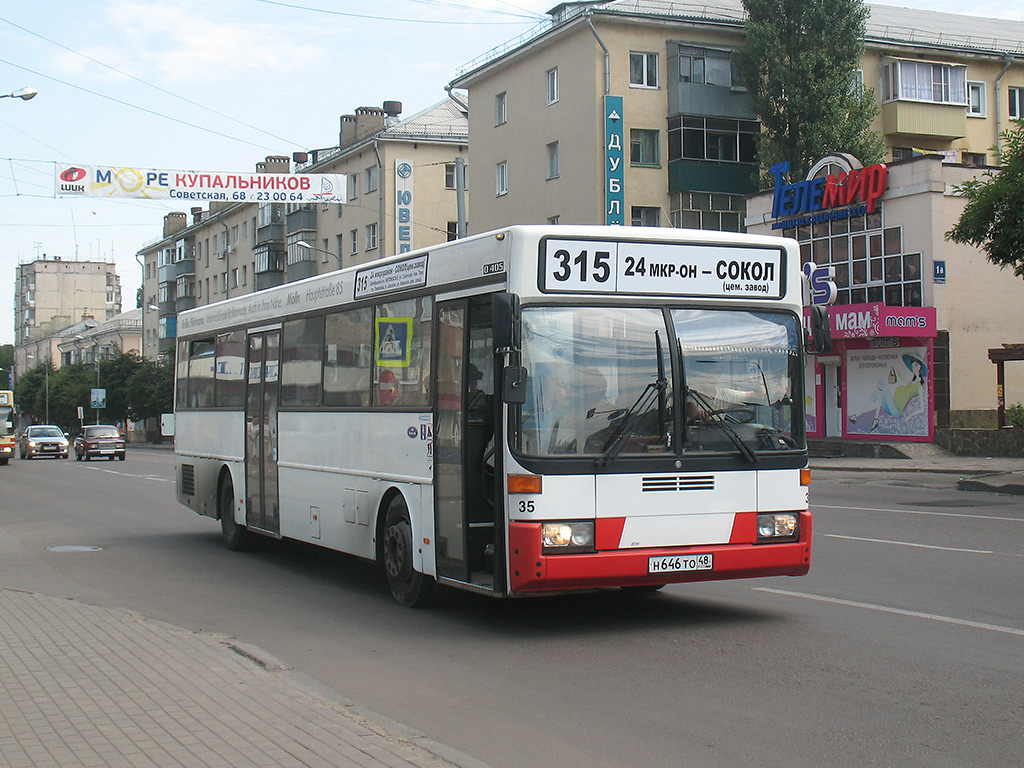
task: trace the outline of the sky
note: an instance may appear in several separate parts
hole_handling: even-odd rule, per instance
[[[123,310],[133,309],[142,274],[135,255],[141,246],[161,236],[164,214],[188,209],[179,202],[57,197],[54,192],[55,163],[156,169],[251,172],[264,157],[338,145],[339,118],[361,106],[380,107],[385,100],[401,101],[406,118],[446,98],[444,89],[462,65],[533,28],[558,0],[174,0],[10,0],[0,5],[0,94],[29,85],[40,92],[33,100],[0,99],[0,344],[13,343],[15,267],[44,256],[114,262],[121,279]],[[979,0],[970,5],[971,15],[1024,20],[1024,10],[1008,0]],[[960,0],[895,0],[885,4],[963,13]]]

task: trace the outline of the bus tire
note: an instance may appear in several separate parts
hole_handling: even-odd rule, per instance
[[[413,565],[414,546],[410,519],[407,506],[403,497],[399,493],[390,501],[386,515],[383,537],[383,564],[387,582],[393,596],[399,604],[408,607],[417,607],[425,605],[432,595],[432,580],[427,576],[414,570]]]
[[[220,482],[218,490],[218,510],[220,515],[222,538],[225,545],[230,551],[242,551],[246,549],[249,541],[249,534],[245,526],[239,525],[234,519],[234,498],[233,485],[229,477],[225,476]]]

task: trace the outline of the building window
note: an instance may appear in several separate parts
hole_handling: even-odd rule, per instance
[[[547,71],[546,76],[546,104],[550,105],[558,101],[558,70],[555,68]]]
[[[336,241],[338,261],[338,265],[339,269],[343,266],[342,258],[344,253],[344,235],[339,233],[336,237]]]
[[[659,166],[660,162],[659,143],[659,130],[631,129],[630,134],[630,157],[631,165],[654,166]]]
[[[378,186],[378,169],[375,165],[365,170],[365,192],[369,193],[377,190]]]
[[[638,87],[657,88],[659,84],[658,77],[658,53],[630,52],[629,57],[630,69],[629,74],[631,87]]]
[[[977,117],[985,117],[987,112],[986,107],[986,94],[984,82],[979,82],[969,81],[967,84],[968,100],[967,115]]]
[[[456,189],[456,167],[454,163],[445,164],[445,189],[452,190]]]
[[[451,242],[458,239],[458,221],[448,221],[446,224],[446,242]]]
[[[668,141],[669,161],[684,159],[756,163],[755,140],[759,132],[758,122],[715,118],[693,117],[672,117],[669,121]]]
[[[560,216],[556,215],[547,218],[547,224],[552,226],[556,226],[560,224]]]
[[[377,223],[371,223],[366,226],[366,250],[369,251],[377,248]]]
[[[731,56],[729,51],[721,50],[679,46],[679,81],[685,83],[702,84],[729,87],[733,85],[731,67]]]
[[[671,195],[670,208],[671,223],[673,227],[717,231],[742,232],[742,219],[745,207],[744,196],[724,193],[698,192],[678,192]]]
[[[496,196],[501,196],[507,194],[508,190],[508,161],[502,161],[496,165]]]
[[[348,175],[348,192],[347,196],[350,201],[358,197],[358,173],[352,173]]]
[[[660,209],[656,207],[631,206],[631,225],[636,226],[656,227],[660,226]]]
[[[507,92],[501,92],[495,96],[495,126],[506,124],[507,120]]]
[[[783,231],[783,235],[796,238],[801,243],[801,261],[834,266],[839,304],[856,304],[882,302],[889,306],[922,306],[922,253],[903,253],[902,227],[883,227],[884,208],[880,207],[875,212]]]
[[[1009,105],[1009,117],[1016,119],[1024,118],[1024,88],[1016,87],[1011,87],[1008,89]]]
[[[980,167],[984,167],[987,161],[987,157],[985,153],[977,153],[964,151],[962,154],[962,163],[966,165]]]
[[[350,254],[354,255],[358,253],[358,231],[354,229],[350,233]]]
[[[916,61],[896,60],[884,65],[882,83],[883,101],[908,100],[948,104],[967,105],[966,66],[951,65]]]
[[[556,141],[546,145],[547,157],[547,179],[553,179],[559,177],[559,143]]]

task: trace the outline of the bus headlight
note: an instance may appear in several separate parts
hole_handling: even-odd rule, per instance
[[[542,544],[544,554],[572,552],[593,552],[595,537],[593,520],[585,522],[557,522],[543,523],[541,528]]]
[[[759,541],[787,539],[797,539],[798,527],[798,515],[794,513],[774,513],[772,514],[762,514],[757,516],[757,535]]]

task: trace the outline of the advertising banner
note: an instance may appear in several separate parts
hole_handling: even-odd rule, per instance
[[[62,196],[150,199],[169,199],[200,203],[209,201],[240,202],[345,203],[347,192],[346,176],[342,174],[283,174],[244,172],[201,172],[56,164],[55,193]]]
[[[848,436],[888,436],[910,438],[927,438],[931,437],[930,420],[932,392],[927,346],[912,347],[852,349],[847,352],[846,380],[847,402],[846,414],[848,422],[846,430]]]

